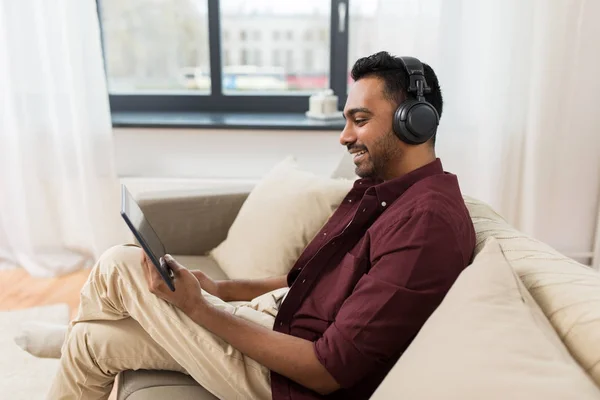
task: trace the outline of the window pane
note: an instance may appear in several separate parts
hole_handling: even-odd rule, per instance
[[[259,67],[262,66],[262,54],[261,49],[255,49],[254,61],[255,65]]]
[[[220,0],[222,33],[228,32],[227,38],[223,34],[222,49],[224,54],[230,54],[232,57],[223,57],[223,89],[225,94],[261,93],[272,94],[299,93],[308,93],[329,87],[329,64],[330,52],[329,39],[331,2],[323,0],[306,0],[302,2],[291,2],[279,0]],[[244,36],[244,40],[240,40],[240,32],[253,32]]]
[[[207,0],[100,0],[106,65],[107,69],[109,92],[114,93],[125,93],[179,91],[210,91],[210,84]]]
[[[275,49],[273,52],[272,63],[274,66],[280,66],[282,65],[281,60],[281,52],[279,49]],[[230,64],[225,64],[228,65],[232,65]]]

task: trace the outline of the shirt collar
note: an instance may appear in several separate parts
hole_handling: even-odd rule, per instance
[[[444,173],[443,167],[440,159],[436,158],[434,161],[404,175],[403,176],[386,181],[380,179],[368,178],[357,180],[354,184],[354,188],[363,190],[374,191],[379,201],[383,201],[390,204],[403,194],[406,190],[419,181],[428,177]]]

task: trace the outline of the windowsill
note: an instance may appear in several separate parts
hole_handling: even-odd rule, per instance
[[[252,129],[275,130],[334,130],[338,131],[343,129],[345,122],[342,118],[326,121],[311,119],[300,113],[252,113],[230,112],[112,112],[112,127],[122,127],[139,128],[143,127],[162,128],[189,128],[212,129]]]

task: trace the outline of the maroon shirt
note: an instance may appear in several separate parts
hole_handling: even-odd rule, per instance
[[[461,194],[456,176],[443,171],[441,161],[437,160],[402,177],[384,182],[360,178],[330,219],[303,252],[288,275],[289,292],[276,317],[274,330],[312,341],[317,358],[343,388],[326,398],[341,399],[368,399],[442,300],[460,273],[471,261],[475,243],[475,232]],[[270,378],[274,400],[296,400],[319,399],[324,397],[272,371]]]

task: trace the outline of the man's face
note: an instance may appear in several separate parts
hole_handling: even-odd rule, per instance
[[[365,77],[355,82],[350,90],[344,110],[344,115],[346,119],[346,125],[340,136],[340,143],[348,148],[353,157],[356,168],[355,173],[362,178],[375,178],[388,179],[391,164],[401,157],[401,143],[392,130],[392,119],[396,107],[390,101],[383,96],[384,82],[377,77]]]

